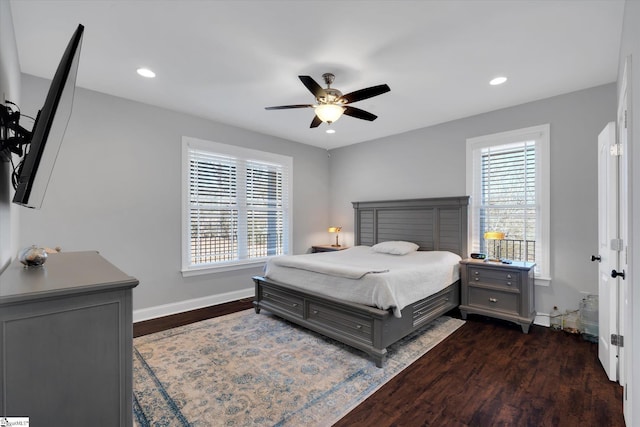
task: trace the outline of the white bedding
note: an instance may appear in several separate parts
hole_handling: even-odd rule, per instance
[[[460,257],[454,253],[443,251],[415,251],[402,256],[375,252],[369,246],[357,246],[345,250],[312,254],[274,257],[269,260],[265,267],[265,276],[269,279],[344,300],[385,309],[392,309],[395,317],[401,317],[401,311],[405,306],[438,292],[458,280]]]

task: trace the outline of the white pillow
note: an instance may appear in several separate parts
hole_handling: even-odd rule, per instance
[[[419,249],[419,245],[411,242],[403,241],[385,241],[372,246],[372,250],[376,252],[397,255],[405,255],[411,252],[417,251]]]

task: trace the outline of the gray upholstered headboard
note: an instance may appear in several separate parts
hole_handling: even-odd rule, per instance
[[[469,196],[366,202],[353,202],[355,213],[355,245],[373,245],[380,242],[396,240],[410,241],[419,245],[421,250],[446,250],[457,254],[464,258],[468,256],[467,244],[468,240],[468,214]]]

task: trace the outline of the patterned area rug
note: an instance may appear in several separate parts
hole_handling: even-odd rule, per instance
[[[153,334],[134,339],[134,420],[138,426],[329,426],[341,418],[393,377],[461,326],[465,321],[443,316],[388,348],[388,356],[383,368],[377,368],[372,360],[364,353],[270,315],[264,311],[257,315],[252,309]]]

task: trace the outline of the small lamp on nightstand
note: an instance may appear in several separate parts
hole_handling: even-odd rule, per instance
[[[341,231],[341,227],[329,227],[328,230],[328,232],[332,233],[336,233],[336,240],[335,244],[331,245],[333,247],[340,247],[339,240],[339,232]]]
[[[505,236],[505,232],[489,231],[484,233],[484,240],[503,240]],[[500,244],[498,241],[498,246],[497,251],[494,251],[494,258],[487,258],[486,261],[495,262],[501,262]],[[494,250],[495,248],[495,242],[494,244]]]

